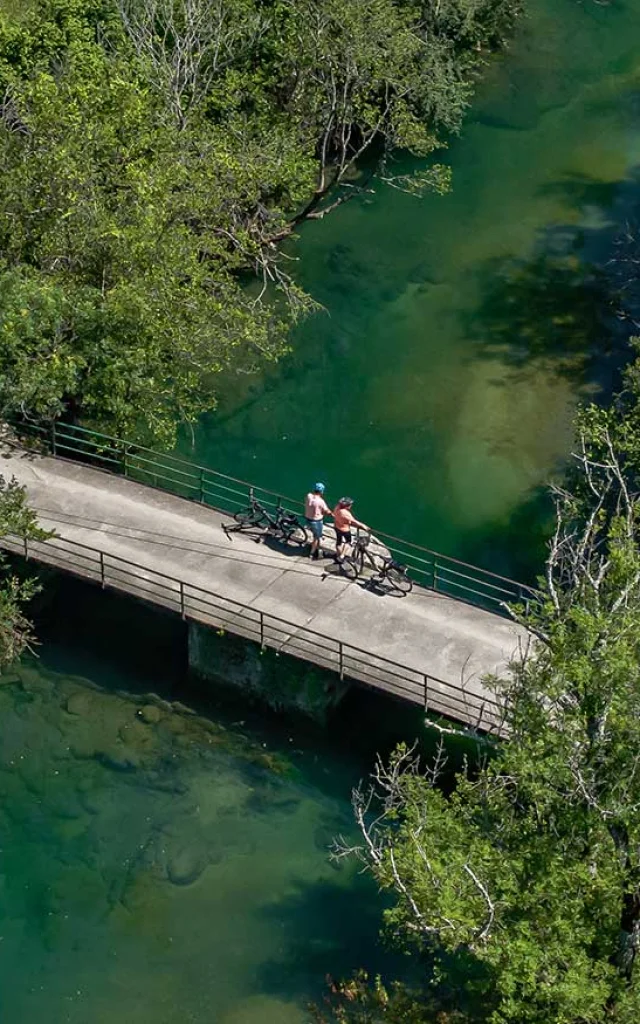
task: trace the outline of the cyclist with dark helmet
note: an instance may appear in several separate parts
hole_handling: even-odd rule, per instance
[[[317,482],[305,498],[305,518],[307,527],[311,534],[311,544],[309,554],[310,558],[317,560],[320,554],[320,543],[323,535],[324,515],[333,515],[324,498],[325,486],[322,482]]]
[[[333,512],[336,537],[336,557],[337,561],[342,561],[345,553],[345,549],[352,544],[351,526],[354,526],[364,530],[369,530],[368,526],[354,517],[351,510],[353,505],[353,499],[349,497],[344,497],[340,499]]]

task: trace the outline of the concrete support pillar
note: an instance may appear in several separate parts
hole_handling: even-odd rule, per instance
[[[270,649],[261,650],[257,643],[192,622],[188,626],[189,667],[192,672],[204,679],[239,689],[263,701],[276,710],[295,710],[321,722],[325,721],[331,709],[337,705],[349,688],[349,684],[340,680],[337,674],[284,654],[278,654]]]

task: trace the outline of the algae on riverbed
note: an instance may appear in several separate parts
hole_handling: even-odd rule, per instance
[[[264,1024],[302,1024],[305,1005],[352,946],[357,965],[366,921],[376,935],[371,909],[345,929],[341,908],[376,903],[366,883],[355,884],[351,870],[336,872],[327,859],[327,845],[334,833],[351,828],[348,802],[324,795],[285,754],[245,734],[241,728],[206,718],[158,697],[102,689],[87,678],[70,677],[31,661],[2,679],[0,690],[0,822],[2,834],[0,905],[2,948],[0,991],[3,1021],[46,1020],[47,1024],[141,1022],[246,1020],[259,1013]]]

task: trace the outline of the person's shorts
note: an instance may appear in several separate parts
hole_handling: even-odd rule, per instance
[[[314,539],[318,540],[322,540],[323,530],[323,520],[312,520],[307,518],[306,523],[311,532]]]
[[[335,527],[336,538],[336,542],[338,546],[340,546],[345,543],[350,545],[352,541],[351,531],[342,531],[336,528]]]

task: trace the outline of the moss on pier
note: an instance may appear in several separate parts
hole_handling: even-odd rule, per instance
[[[200,677],[240,689],[278,710],[292,710],[303,713],[317,721],[324,721],[330,709],[337,705],[348,689],[348,685],[334,673],[320,668],[286,654],[282,654],[267,648],[262,651],[257,643],[190,622],[189,627],[189,668]]]

